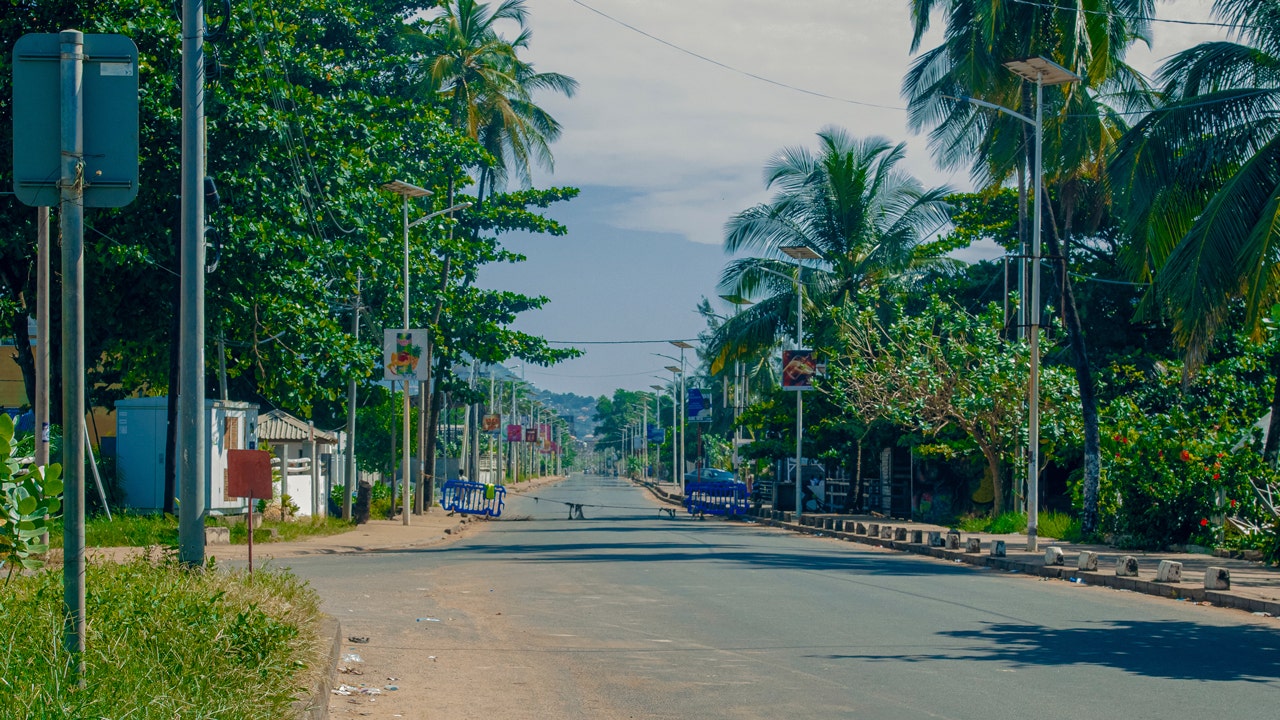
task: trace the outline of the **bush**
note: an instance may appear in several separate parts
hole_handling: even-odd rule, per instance
[[[1110,529],[1120,544],[1151,549],[1191,543],[1208,546],[1216,545],[1215,520],[1227,514],[1240,515],[1256,521],[1261,519],[1249,478],[1270,478],[1274,482],[1275,474],[1251,448],[1252,426],[1232,431],[1221,426],[1205,427],[1177,407],[1157,416],[1149,416],[1132,407],[1109,437],[1104,437],[1103,497],[1105,513],[1110,516]]]
[[[45,572],[16,578],[5,592],[5,611],[0,616],[0,675],[5,687],[0,720],[42,717],[90,718],[107,717],[163,720],[195,716],[274,719],[291,715],[289,706],[295,695],[309,685],[308,667],[324,668],[323,648],[315,630],[319,617],[319,598],[303,583],[284,572],[191,572],[168,560],[153,563],[140,559],[127,564],[89,564],[85,613],[89,619],[83,689],[70,682],[70,659],[62,647],[62,572]]]

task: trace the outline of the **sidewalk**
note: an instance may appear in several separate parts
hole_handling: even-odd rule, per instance
[[[452,514],[438,507],[422,515],[410,515],[410,525],[405,526],[399,518],[391,520],[373,520],[338,535],[312,537],[287,542],[255,543],[253,550],[255,567],[270,560],[315,555],[394,550],[431,546],[458,538],[470,527],[487,521],[483,517]],[[218,562],[227,561],[245,562],[248,558],[248,545],[207,543],[205,549],[206,556],[215,558]],[[100,548],[86,548],[87,557],[94,560],[110,559],[120,561],[147,553],[149,549],[122,547]],[[510,492],[523,492],[562,481],[566,476],[549,476],[506,486]],[[60,551],[57,556],[56,561],[60,563]]]
[[[766,507],[758,516],[748,517],[749,521],[803,533],[908,552],[1005,571],[1097,585],[1280,617],[1280,568],[1253,561],[1182,552],[1150,552],[1117,549],[1107,546],[1064,542],[1040,536],[1038,552],[1026,552],[1026,534],[957,533],[953,548],[929,545],[930,533],[935,533],[936,541],[946,543],[950,529],[939,525],[863,515],[806,514],[797,522],[792,513],[774,513]],[[681,504],[680,488],[673,483],[644,483],[662,501]],[[1161,561],[1180,563],[1181,581],[1160,583],[1155,578]],[[1229,574],[1228,589],[1206,589],[1205,582],[1211,567],[1214,580],[1219,577],[1218,568]],[[1117,560],[1127,557],[1137,560],[1137,576],[1117,575]],[[1083,553],[1097,553],[1096,570],[1081,570],[1078,563]],[[1047,564],[1046,559],[1053,547],[1060,551],[1062,564]],[[970,538],[978,540],[978,552],[967,552]],[[1005,556],[997,556],[994,551],[998,542],[1003,542]]]

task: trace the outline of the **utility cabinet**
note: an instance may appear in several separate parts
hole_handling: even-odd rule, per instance
[[[168,401],[165,396],[118,400],[116,404],[117,444],[117,477],[124,494],[124,506],[143,512],[160,511],[164,504],[164,478]],[[237,514],[245,511],[245,499],[227,497],[228,450],[237,449],[256,449],[257,443],[258,405],[249,403],[206,399],[205,404],[205,419],[207,428],[205,465],[206,477],[204,492],[206,512],[214,514]]]

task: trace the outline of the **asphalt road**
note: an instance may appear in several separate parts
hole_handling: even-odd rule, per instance
[[[377,707],[335,704],[332,715],[370,711],[377,717],[462,718],[960,718],[976,720],[1082,718],[1275,718],[1280,707],[1280,625],[1240,612],[1009,574],[739,523],[661,516],[647,493],[620,479],[576,475],[559,485],[534,491],[540,500],[509,496],[504,518],[451,544],[421,550],[290,559],[287,563],[312,583],[348,631],[372,636],[369,645],[347,647],[377,664],[371,674],[397,672],[398,689],[379,698]],[[583,503],[586,519],[569,520],[565,502]]]

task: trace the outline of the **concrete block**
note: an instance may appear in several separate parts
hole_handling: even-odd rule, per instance
[[[958,532],[947,532],[945,546],[948,550],[959,550],[961,537]]]
[[[857,522],[855,526],[855,533],[861,535],[867,534],[867,526],[863,523]]]
[[[1204,588],[1207,590],[1230,590],[1230,573],[1227,568],[1215,567],[1210,566],[1206,570],[1204,580]]]
[[[976,537],[969,537],[966,541],[966,553],[979,554],[981,551],[981,540]]]
[[[880,535],[880,539],[892,539],[894,531],[894,528],[890,526],[883,526],[879,529],[881,530]]]
[[[911,530],[911,538],[910,542],[914,544],[923,544],[924,540],[924,531],[920,530]]]
[[[225,545],[230,544],[230,529],[226,527],[205,527],[205,541],[206,545]]]
[[[1137,577],[1139,568],[1137,559],[1133,556],[1122,556],[1116,560],[1116,576],[1121,577]]]
[[[1047,566],[1059,566],[1064,565],[1064,554],[1060,547],[1051,545],[1045,548],[1044,563]]]
[[[942,547],[945,543],[942,537],[942,533],[939,531],[928,531],[928,543],[930,547]]]
[[[867,527],[867,534],[872,537],[879,537],[880,531],[880,527],[878,523],[870,523]]]
[[[894,539],[896,541],[906,541],[908,534],[908,530],[905,528],[895,528]]]
[[[1166,583],[1181,583],[1182,563],[1176,561],[1160,560],[1157,570],[1156,581]]]
[[[1093,551],[1085,551],[1079,553],[1077,557],[1077,569],[1088,571],[1096,571],[1098,564],[1098,553]]]
[[[1006,557],[1006,545],[1004,540],[996,540],[991,544],[990,552],[992,556],[1001,558]]]

